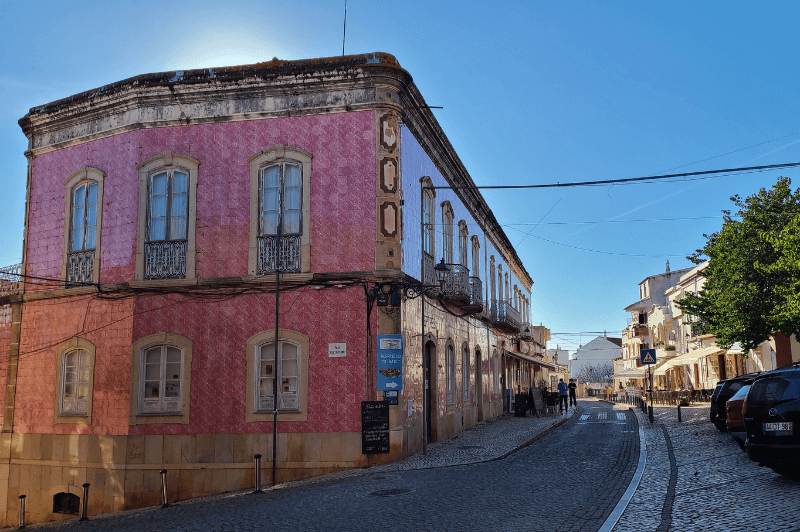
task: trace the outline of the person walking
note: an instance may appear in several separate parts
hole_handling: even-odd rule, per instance
[[[564,382],[563,378],[561,378],[557,387],[559,392],[559,410],[562,414],[565,410],[568,411],[568,398],[569,386]]]
[[[569,379],[569,383],[568,387],[569,391],[569,406],[576,406],[576,393],[577,385],[574,379]]]

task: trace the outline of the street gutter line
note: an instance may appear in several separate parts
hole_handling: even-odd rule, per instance
[[[645,468],[647,455],[645,438],[643,426],[640,424],[636,415],[631,407],[630,410],[637,422],[638,428],[640,449],[637,469],[627,489],[612,512],[597,532],[611,532],[624,512],[628,504],[633,497],[637,489],[643,475]]]

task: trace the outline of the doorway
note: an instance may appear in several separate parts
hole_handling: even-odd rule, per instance
[[[484,421],[484,412],[483,383],[482,374],[483,376],[482,358],[480,350],[476,348],[475,359],[475,374],[476,390],[477,412],[478,422]]]
[[[432,412],[435,407],[435,377],[436,373],[431,370],[436,367],[435,362],[436,348],[434,342],[428,340],[423,351],[423,395],[425,415],[425,441],[429,443],[433,441],[433,434],[435,434],[433,423],[436,418]]]

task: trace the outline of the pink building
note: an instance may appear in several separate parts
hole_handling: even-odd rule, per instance
[[[9,353],[0,366],[4,428],[0,440],[0,505],[5,525],[17,524],[20,495],[26,495],[28,523],[75,516],[89,482],[89,515],[161,503],[161,470],[166,468],[170,501],[254,487],[254,454],[261,454],[264,484],[270,483],[273,458],[278,482],[397,459],[502,413],[508,392],[523,391],[552,366],[543,357],[540,343],[532,342],[528,323],[531,279],[416,88],[410,76],[390,54],[376,54],[142,75],[34,108],[19,122],[29,141],[24,255],[21,270],[5,270],[0,301],[0,348]],[[362,401],[389,400],[389,452],[362,454]],[[379,374],[381,338],[400,338],[401,365]],[[436,284],[433,266],[441,260],[449,267],[443,282]]]

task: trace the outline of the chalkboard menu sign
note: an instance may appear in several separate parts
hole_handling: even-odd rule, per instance
[[[537,388],[531,388],[530,392],[531,394],[535,410],[537,416],[544,412],[544,404],[542,396],[541,390]]]
[[[383,401],[362,401],[361,406],[362,440],[362,454],[383,453],[388,453],[390,450],[389,427],[389,406],[387,402]]]

